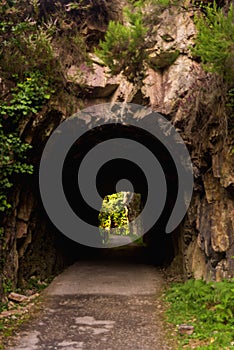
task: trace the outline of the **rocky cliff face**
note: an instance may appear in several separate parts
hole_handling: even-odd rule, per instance
[[[140,87],[128,82],[123,75],[112,76],[95,55],[89,54],[93,67],[77,64],[75,59],[69,59],[64,67],[65,90],[58,92],[50,102],[34,120],[29,120],[22,128],[21,134],[33,147],[32,159],[37,168],[30,180],[20,183],[13,193],[14,206],[11,215],[5,219],[6,249],[4,255],[4,279],[13,278],[15,284],[18,280],[21,284],[30,276],[37,275],[43,278],[58,271],[69,261],[69,257],[64,257],[62,246],[64,242],[48,219],[40,201],[37,174],[40,157],[46,140],[59,123],[82,108],[104,102],[125,101],[149,106],[155,111],[161,113],[172,122],[182,137],[189,150],[194,168],[194,193],[191,205],[183,222],[173,237],[175,258],[172,264],[173,268],[182,271],[185,275],[208,280],[234,276],[234,247],[233,240],[234,216],[233,187],[234,183],[233,168],[233,157],[230,152],[230,142],[227,132],[223,86],[219,78],[205,73],[197,62],[192,59],[189,49],[196,33],[193,21],[194,12],[179,12],[175,9],[166,9],[161,13],[159,23],[155,25],[150,41],[154,43],[150,49],[150,67],[147,68],[146,77]],[[103,35],[103,28],[89,22],[83,30]],[[120,2],[106,9],[112,14],[120,13]],[[172,64],[165,63],[175,51],[179,55]],[[74,249],[73,243],[66,241],[68,249]]]

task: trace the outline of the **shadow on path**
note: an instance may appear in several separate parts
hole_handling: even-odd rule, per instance
[[[132,244],[131,245],[117,248],[89,252],[89,257],[72,265],[54,280],[44,293],[43,308],[35,318],[22,326],[8,350],[78,350],[168,350],[173,348],[167,343],[159,307],[156,300],[161,294],[164,283],[163,277],[159,269],[147,264],[147,253],[143,247]]]

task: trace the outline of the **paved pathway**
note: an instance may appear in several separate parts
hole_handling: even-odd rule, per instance
[[[7,350],[124,350],[167,350],[172,349],[167,343],[160,314],[156,299],[160,295],[164,281],[160,271],[146,263],[142,254],[142,248],[130,246],[129,250],[125,247],[116,249],[114,254],[110,255],[109,248],[97,259],[77,262],[54,280],[45,293],[44,307],[37,317],[23,326],[15,338],[14,343]]]

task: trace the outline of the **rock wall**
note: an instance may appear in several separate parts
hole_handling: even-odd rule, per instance
[[[61,238],[48,219],[41,203],[38,188],[38,165],[44,145],[49,136],[59,123],[75,112],[87,106],[105,102],[124,101],[146,105],[165,116],[174,124],[189,149],[194,167],[194,196],[187,214],[179,230],[175,235],[175,258],[172,264],[186,275],[208,280],[234,276],[234,246],[233,242],[234,210],[233,196],[234,196],[233,158],[230,153],[230,142],[227,132],[223,86],[219,78],[205,73],[199,64],[192,59],[189,49],[196,33],[193,21],[194,12],[178,12],[174,9],[166,10],[160,15],[160,22],[155,26],[150,39],[153,44],[150,50],[151,62],[147,70],[147,75],[140,87],[128,82],[123,75],[111,76],[108,71],[94,54],[89,54],[93,67],[76,65],[74,59],[64,66],[65,89],[57,94],[35,119],[30,119],[22,128],[21,133],[24,139],[32,144],[33,150],[31,157],[35,167],[35,174],[27,180],[17,179],[18,183],[12,192],[13,208],[11,213],[4,221],[6,238],[2,252],[3,266],[2,281],[13,280],[13,285],[25,283],[26,279],[33,275],[44,277],[56,273],[70,260],[62,255]],[[172,64],[162,64],[173,52],[179,52],[178,56]],[[95,31],[100,30],[103,34],[103,29],[96,26]],[[73,246],[67,241],[69,249]],[[169,53],[165,60],[165,52]]]

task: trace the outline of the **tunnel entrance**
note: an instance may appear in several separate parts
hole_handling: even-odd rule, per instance
[[[173,246],[173,234],[166,234],[165,228],[173,207],[177,193],[177,175],[174,163],[161,143],[153,137],[150,133],[132,126],[111,123],[105,126],[98,127],[85,134],[78,140],[74,143],[66,157],[63,170],[63,185],[67,200],[75,213],[84,220],[99,228],[99,223],[100,215],[99,210],[95,210],[85,202],[81,192],[77,185],[78,174],[80,165],[89,151],[106,140],[116,140],[124,138],[133,140],[145,145],[149,149],[153,152],[163,165],[168,190],[168,194],[161,215],[151,229],[144,233],[142,239],[142,244],[146,246],[152,263],[157,264],[168,264],[173,260],[175,252]],[[143,171],[132,162],[124,159],[115,159],[105,163],[99,170],[96,179],[96,184],[98,192],[102,200],[116,193],[116,185],[123,180],[127,180],[120,189],[124,193],[134,194],[134,200],[138,195],[140,198],[140,209],[138,215],[144,208],[148,194],[147,180]],[[155,198],[155,207],[162,205],[160,196]],[[91,255],[95,249],[84,248],[85,251],[92,251]],[[147,215],[142,222],[142,230],[144,230],[144,220],[147,220]],[[132,212],[130,220],[135,216]],[[138,223],[138,229],[141,230],[140,223]],[[134,232],[140,237],[141,233]],[[152,214],[155,208],[151,208]],[[116,147],[120,144],[117,142]],[[127,187],[130,182],[131,186]],[[112,146],[115,147],[115,142]]]
[[[22,237],[19,249],[23,252],[19,259],[19,280],[25,280],[32,275],[39,275],[43,278],[50,274],[56,273],[66,266],[79,259],[97,257],[104,253],[105,249],[102,243],[103,238],[99,230],[99,216],[103,201],[108,196],[121,192],[140,196],[140,212],[137,218],[141,216],[141,222],[143,231],[141,244],[150,263],[157,265],[169,265],[178,253],[180,229],[176,229],[170,233],[166,232],[167,223],[173,212],[178,193],[178,177],[176,165],[170,153],[163,143],[147,130],[154,126],[157,121],[143,116],[144,122],[149,124],[148,128],[141,128],[141,122],[138,127],[127,120],[123,123],[119,123],[107,118],[109,123],[96,126],[96,121],[91,118],[75,119],[74,123],[78,123],[79,128],[87,130],[72,144],[67,153],[63,163],[62,172],[62,186],[66,200],[73,212],[83,221],[95,228],[95,236],[101,249],[85,245],[80,241],[63,234],[56,225],[52,223],[49,216],[43,206],[42,201],[35,209],[31,218],[31,230],[33,238],[30,244]],[[136,162],[124,157],[128,152],[137,157],[138,150],[134,150],[136,143],[140,144],[148,150],[161,166],[164,178],[164,185],[161,178],[153,177],[157,190],[154,194],[150,206],[148,205],[149,193],[148,180],[143,168]],[[90,171],[85,171],[85,185],[82,191],[79,185],[79,178],[80,170],[89,152],[111,140],[111,146],[107,146],[106,153],[108,154],[120,147],[123,156],[109,159],[102,164],[94,174]],[[97,205],[93,206],[90,202],[86,192],[92,195],[94,187],[98,195]],[[116,249],[123,249],[118,246],[112,246],[108,249],[108,256],[116,254]],[[123,252],[132,256],[132,245],[126,245]],[[160,186],[165,186],[167,191],[164,199],[160,191]],[[88,185],[91,178],[95,178],[95,184]],[[154,221],[152,225],[147,225],[153,217]],[[94,164],[97,158],[93,157]],[[130,139],[129,143],[123,142]]]

